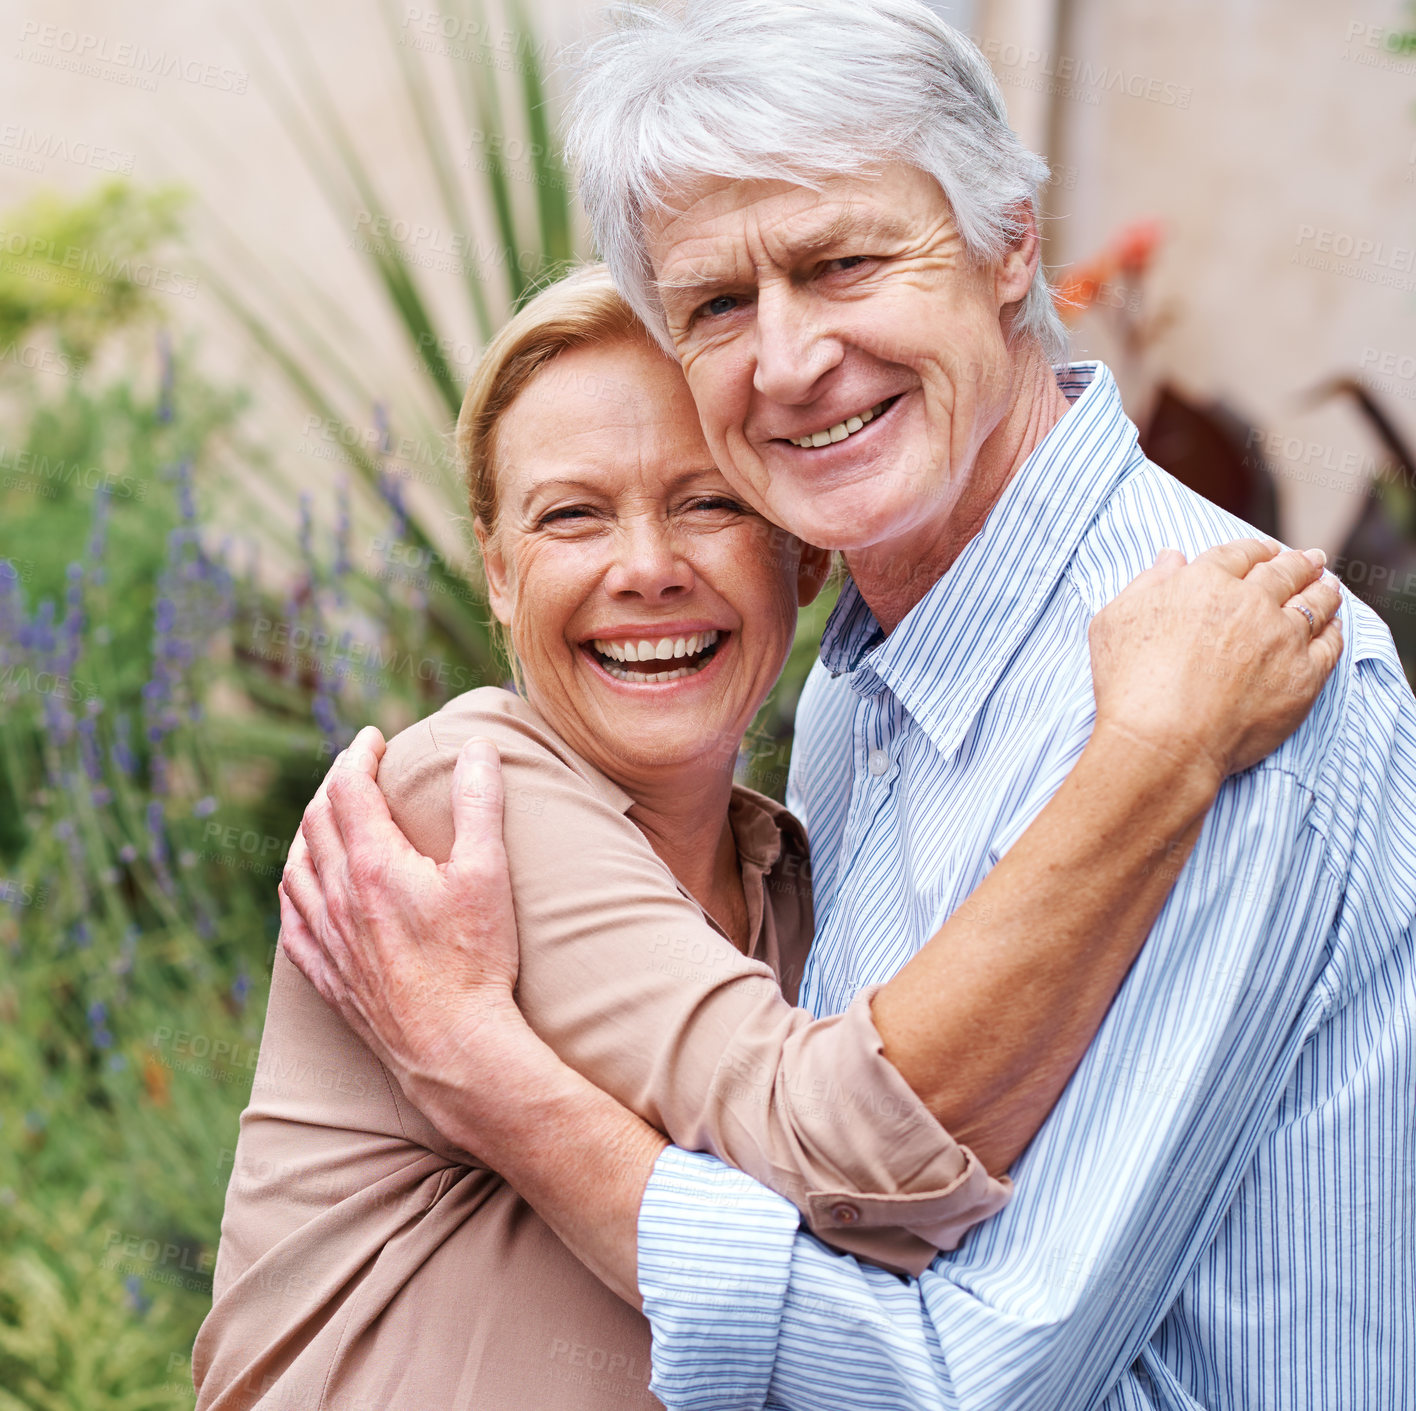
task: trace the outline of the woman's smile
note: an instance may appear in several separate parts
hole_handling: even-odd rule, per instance
[[[657,628],[628,628],[595,637],[582,648],[595,666],[617,683],[629,684],[637,687],[663,685],[703,675],[708,667],[720,654],[731,634],[727,629],[668,624]]]

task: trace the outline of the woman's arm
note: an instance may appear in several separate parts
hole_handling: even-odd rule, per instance
[[[1110,700],[1084,762],[980,890],[904,974],[874,996],[879,1038],[865,1016],[814,1022],[786,1002],[677,895],[646,900],[657,860],[609,819],[562,807],[563,771],[526,772],[504,747],[509,796],[505,827],[522,942],[519,999],[533,1026],[565,1060],[683,1145],[711,1150],[791,1198],[825,1239],[891,1261],[871,1241],[896,1226],[942,1246],[999,1203],[973,1160],[916,1100],[903,1078],[1004,1162],[1035,1132],[1103,1016],[1226,769],[1270,748],[1301,720],[1336,654],[1332,640],[1300,650],[1276,606],[1315,571],[1288,554],[1263,583],[1241,584],[1233,566],[1196,562],[1177,610],[1167,568],[1132,590],[1121,628],[1140,634],[1141,668],[1115,675],[1104,624],[1097,634],[1098,692]],[[313,944],[290,955],[414,1086],[438,1093],[447,1113],[470,1045],[499,1040],[465,1033],[463,1009],[496,942],[488,927],[499,874],[462,875],[457,886],[426,858],[402,859],[398,829],[375,819],[367,778],[347,769],[305,823],[320,878],[297,856],[285,884],[302,911],[330,906]],[[449,857],[451,821],[446,805],[423,830],[405,804],[399,820],[424,852]],[[1213,675],[1214,652],[1249,636],[1243,682]],[[1207,648],[1177,659],[1175,623],[1210,622]],[[423,784],[448,799],[447,750],[427,752]],[[487,1128],[485,1094],[470,1094],[458,1141]],[[875,1203],[841,1201],[841,1195],[875,1190],[887,1198]],[[744,1089],[733,1076],[757,1064],[764,1076]],[[1154,715],[1156,736],[1122,724]],[[999,1004],[1008,1004],[1020,1024],[999,1027]],[[919,1250],[890,1262],[918,1268]]]

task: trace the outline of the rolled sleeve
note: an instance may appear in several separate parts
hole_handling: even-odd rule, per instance
[[[642,1200],[638,1225],[638,1275],[644,1311],[655,1331],[653,1392],[669,1406],[689,1408],[761,1408],[776,1362],[779,1331],[799,1227],[798,1209],[752,1179],[710,1157],[669,1146],[659,1157]]]
[[[840,1249],[892,1268],[914,1272],[1009,1200],[1009,1182],[995,1179],[941,1126],[885,1056],[864,995],[843,1014],[820,1020],[789,1003],[769,966],[741,954],[711,926],[626,814],[629,797],[570,754],[525,704],[500,691],[472,692],[390,744],[379,773],[393,816],[418,849],[441,861],[451,848],[451,774],[461,743],[471,735],[490,736],[500,749],[507,804],[504,827],[521,947],[518,1001],[529,1023],[563,1060],[686,1150],[710,1152],[790,1200],[816,1232]]]
[[[880,1140],[858,1145],[843,1165],[841,1182],[807,1189],[803,1210],[811,1230],[837,1247],[917,1276],[937,1252],[955,1249],[969,1229],[1000,1211],[1011,1197],[1012,1180],[991,1176],[970,1150],[951,1139],[884,1054],[883,1043],[871,1017],[871,1001],[879,985],[864,989],[842,1015],[816,1022],[793,1037],[796,1076],[808,1076],[822,1088],[837,1083],[855,1108],[869,1110]],[[797,1129],[807,1130],[805,1102],[797,1099]]]

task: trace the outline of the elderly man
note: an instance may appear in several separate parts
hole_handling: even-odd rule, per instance
[[[417,1084],[426,1111],[506,1176],[601,1277],[643,1307],[654,1328],[654,1390],[669,1406],[1002,1408],[1391,1407],[1416,1405],[1416,1195],[1413,1191],[1413,1036],[1416,1014],[1416,709],[1386,632],[1358,603],[1347,604],[1347,653],[1309,720],[1270,760],[1227,784],[1142,956],[1059,1105],[1015,1170],[1014,1203],[968,1241],[909,1282],[830,1250],[800,1229],[797,1210],[728,1166],[671,1147],[567,1075],[519,1022],[496,975],[514,941],[505,881],[495,865],[421,896],[390,875],[383,890],[287,928],[291,954],[326,996]],[[680,12],[633,12],[589,54],[577,99],[574,144],[598,241],[625,293],[682,361],[715,458],[747,498],[801,538],[843,551],[851,573],[799,707],[789,800],[809,829],[818,926],[801,1003],[825,1015],[903,966],[1018,836],[1062,779],[1091,725],[1086,628],[1094,613],[1167,545],[1194,554],[1244,529],[1145,461],[1104,367],[1050,367],[1062,344],[1040,265],[1034,201],[1046,169],[1008,129],[999,92],[976,49],[913,0],[691,0]],[[422,988],[419,1007],[379,983],[377,929],[348,920],[372,910],[386,931],[424,935],[406,962],[433,975],[455,936],[463,982]],[[489,812],[482,856],[495,858],[495,812]]]

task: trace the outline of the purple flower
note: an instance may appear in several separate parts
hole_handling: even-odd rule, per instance
[[[342,474],[336,488],[337,519],[334,537],[335,556],[332,571],[332,577],[336,593],[337,602],[342,605],[346,599],[344,581],[352,569],[349,551],[352,526],[349,477]]]
[[[111,757],[122,775],[130,779],[134,776],[136,769],[136,761],[131,748],[131,724],[129,716],[123,711],[115,716],[113,743],[111,747]]]
[[[96,1047],[100,1049],[107,1049],[113,1046],[113,1037],[107,1025],[107,1006],[101,1001],[93,1001],[88,1008],[87,1014],[91,1037]]]
[[[159,422],[165,424],[172,421],[174,413],[174,367],[169,336],[165,330],[158,330],[157,340],[160,374],[159,400],[156,415]]]
[[[95,785],[101,784],[103,777],[102,760],[97,738],[96,723],[92,716],[87,715],[78,722],[77,729],[80,747],[80,754],[84,769],[90,782]]]
[[[168,856],[164,824],[165,820],[165,812],[163,804],[160,800],[155,799],[148,802],[145,819],[150,845],[149,856],[154,863],[165,862]]]
[[[12,658],[11,646],[20,646],[20,636],[25,624],[25,613],[24,596],[18,571],[9,560],[0,559],[0,663],[8,662]]]
[[[333,697],[322,687],[317,692],[312,703],[312,715],[332,753],[337,753],[343,746],[343,732],[340,725]]]
[[[196,519],[191,460],[184,460],[176,467],[176,481],[178,490],[179,508],[183,524],[193,536],[195,532],[191,527],[195,525]]]
[[[144,1316],[151,1306],[151,1301],[143,1293],[143,1284],[141,1278],[136,1275],[127,1275],[124,1281],[127,1302],[130,1309],[139,1316]]]
[[[392,513],[390,536],[394,541],[400,541],[406,536],[408,525],[407,511],[403,501],[403,481],[391,473],[381,470],[378,484],[379,492]]]
[[[56,643],[53,627],[55,616],[55,605],[52,599],[43,599],[39,605],[33,620],[21,631],[20,644],[42,654],[49,655],[53,653]]]

